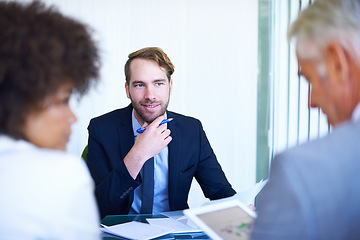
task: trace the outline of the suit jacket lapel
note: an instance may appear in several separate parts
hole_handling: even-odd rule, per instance
[[[129,105],[124,112],[124,114],[119,120],[119,126],[117,130],[119,135],[120,143],[120,147],[121,157],[124,158],[133,146],[135,139],[134,140],[134,135],[132,127],[132,107],[133,106]]]
[[[129,106],[125,108],[125,111],[120,115],[118,120],[119,122],[118,128],[113,131],[117,131],[119,136],[119,148],[121,159],[124,159],[125,157],[132,147],[135,141],[132,126],[132,108],[131,103]],[[129,210],[133,201],[134,197],[134,193],[132,191],[129,195],[129,199],[127,209]]]

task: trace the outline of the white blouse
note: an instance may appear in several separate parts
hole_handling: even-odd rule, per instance
[[[16,140],[4,135],[0,135],[0,239],[19,239],[23,240],[38,239],[60,239],[73,240],[77,239],[98,240],[102,238],[99,228],[99,217],[95,199],[93,182],[84,161],[79,157],[73,156],[61,151],[39,148],[23,140]]]

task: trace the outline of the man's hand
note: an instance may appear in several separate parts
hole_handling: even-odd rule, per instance
[[[143,133],[137,135],[134,145],[124,159],[124,162],[131,176],[135,179],[141,169],[143,165],[149,158],[153,157],[159,153],[163,148],[169,144],[172,139],[170,135],[171,130],[167,129],[166,123],[159,126],[160,122],[165,119],[165,116],[161,116],[157,118],[149,125],[146,123],[141,127],[147,127]]]

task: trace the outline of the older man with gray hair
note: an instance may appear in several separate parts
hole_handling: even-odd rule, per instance
[[[270,179],[257,206],[258,215],[252,234],[252,239],[302,239],[360,239],[360,103],[360,0],[317,0],[301,13],[298,18],[292,25],[289,32],[289,38],[296,39],[296,53],[301,73],[311,85],[310,107],[320,107],[327,116],[329,122],[333,127],[333,131],[325,137],[302,145],[287,151],[277,156],[272,162]]]

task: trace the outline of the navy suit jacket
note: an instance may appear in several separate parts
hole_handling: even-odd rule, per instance
[[[97,199],[101,217],[111,214],[128,214],[134,197],[134,189],[138,187],[142,183],[133,179],[128,172],[123,160],[134,144],[134,136],[132,126],[132,106],[131,105],[122,109],[118,109],[91,120],[88,128],[89,134],[87,164],[96,186],[95,193]],[[196,119],[178,114],[173,112],[167,111],[167,117],[175,119],[167,126],[171,131],[172,140],[168,146],[169,152],[169,176],[168,183],[169,204],[172,211],[185,209],[188,208],[188,195],[193,177],[195,177],[200,185],[205,196],[212,200],[231,196],[236,193],[227,180],[205,134],[200,121]]]

